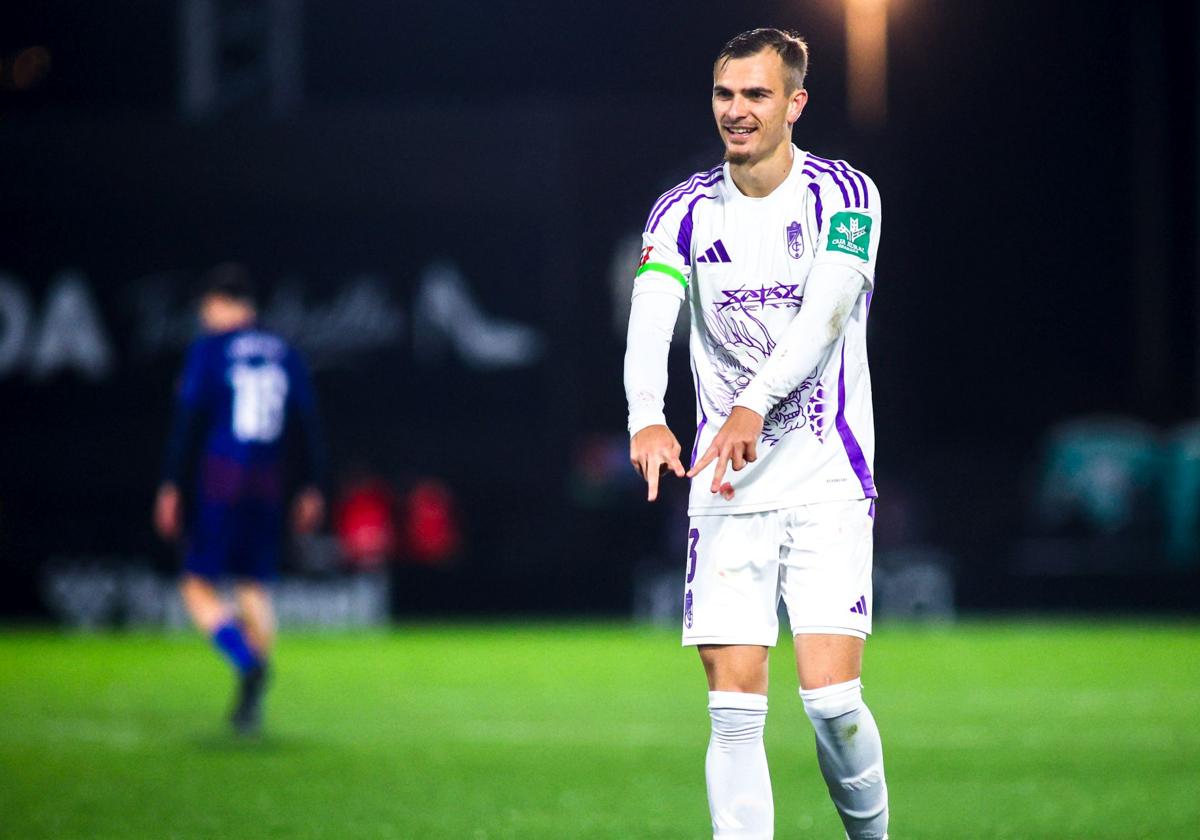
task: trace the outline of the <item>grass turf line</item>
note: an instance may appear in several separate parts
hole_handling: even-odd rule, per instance
[[[417,626],[379,634],[285,635],[280,644],[264,739],[246,743],[227,735],[223,721],[233,679],[199,637],[122,634],[98,636],[17,632],[0,636],[0,838],[170,837],[405,838],[701,838],[710,836],[702,772],[708,725],[704,680],[694,652],[678,648],[677,633],[617,624]],[[1195,625],[978,622],[943,628],[883,626],[868,646],[864,691],[884,734],[895,838],[1086,838],[1090,840],[1194,836],[1200,821],[1200,636]],[[787,639],[774,653],[768,733],[779,839],[842,837],[816,766],[811,731],[798,699]]]

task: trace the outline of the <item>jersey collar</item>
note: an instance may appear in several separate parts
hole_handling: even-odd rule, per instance
[[[723,165],[723,182],[728,200],[743,201],[757,204],[770,203],[779,195],[788,193],[787,187],[800,178],[802,168],[808,157],[808,153],[800,149],[793,143],[791,147],[792,153],[792,164],[787,176],[769,195],[761,197],[753,197],[747,196],[740,191],[732,178],[731,167],[727,161]]]

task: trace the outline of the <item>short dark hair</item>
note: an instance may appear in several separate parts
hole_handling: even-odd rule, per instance
[[[204,274],[201,285],[201,297],[216,295],[252,305],[256,305],[257,289],[252,276],[244,265],[234,262],[228,262],[217,265]]]
[[[717,56],[715,65],[719,65],[730,59],[750,57],[766,49],[773,49],[780,57],[789,72],[794,90],[803,88],[808,66],[808,44],[798,33],[771,28],[758,28],[738,34],[728,41]]]

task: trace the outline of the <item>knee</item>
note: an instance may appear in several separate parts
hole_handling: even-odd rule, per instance
[[[215,588],[208,582],[198,577],[189,575],[180,582],[180,591],[187,610],[198,627],[206,632],[212,632],[227,619],[226,610]]]
[[[814,723],[839,717],[861,708],[863,704],[861,680],[855,679],[846,682],[825,686],[815,689],[803,689],[799,692],[807,715]]]
[[[258,584],[239,584],[236,588],[236,595],[238,602],[248,607],[258,610],[263,608],[269,605],[269,598],[266,589]]]
[[[203,607],[219,601],[216,590],[211,583],[195,575],[188,575],[183,577],[179,585],[180,592],[183,598],[190,604]]]
[[[767,699],[765,695],[744,692],[712,691],[709,695],[709,708],[714,742],[732,745],[761,740],[765,726],[767,710]]]
[[[711,680],[711,691],[726,693],[765,696],[765,678],[754,675],[730,674],[721,674]]]

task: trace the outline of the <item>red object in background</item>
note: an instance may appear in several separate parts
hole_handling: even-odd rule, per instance
[[[407,496],[404,520],[404,531],[406,552],[416,562],[428,565],[440,565],[449,561],[461,544],[461,536],[452,493],[444,484],[432,480],[426,480],[417,483]]]
[[[368,480],[351,486],[343,495],[335,516],[335,529],[344,556],[349,564],[359,569],[366,570],[381,568],[394,554],[397,547],[397,532],[393,513],[396,507],[396,496],[387,484],[379,480]]]

